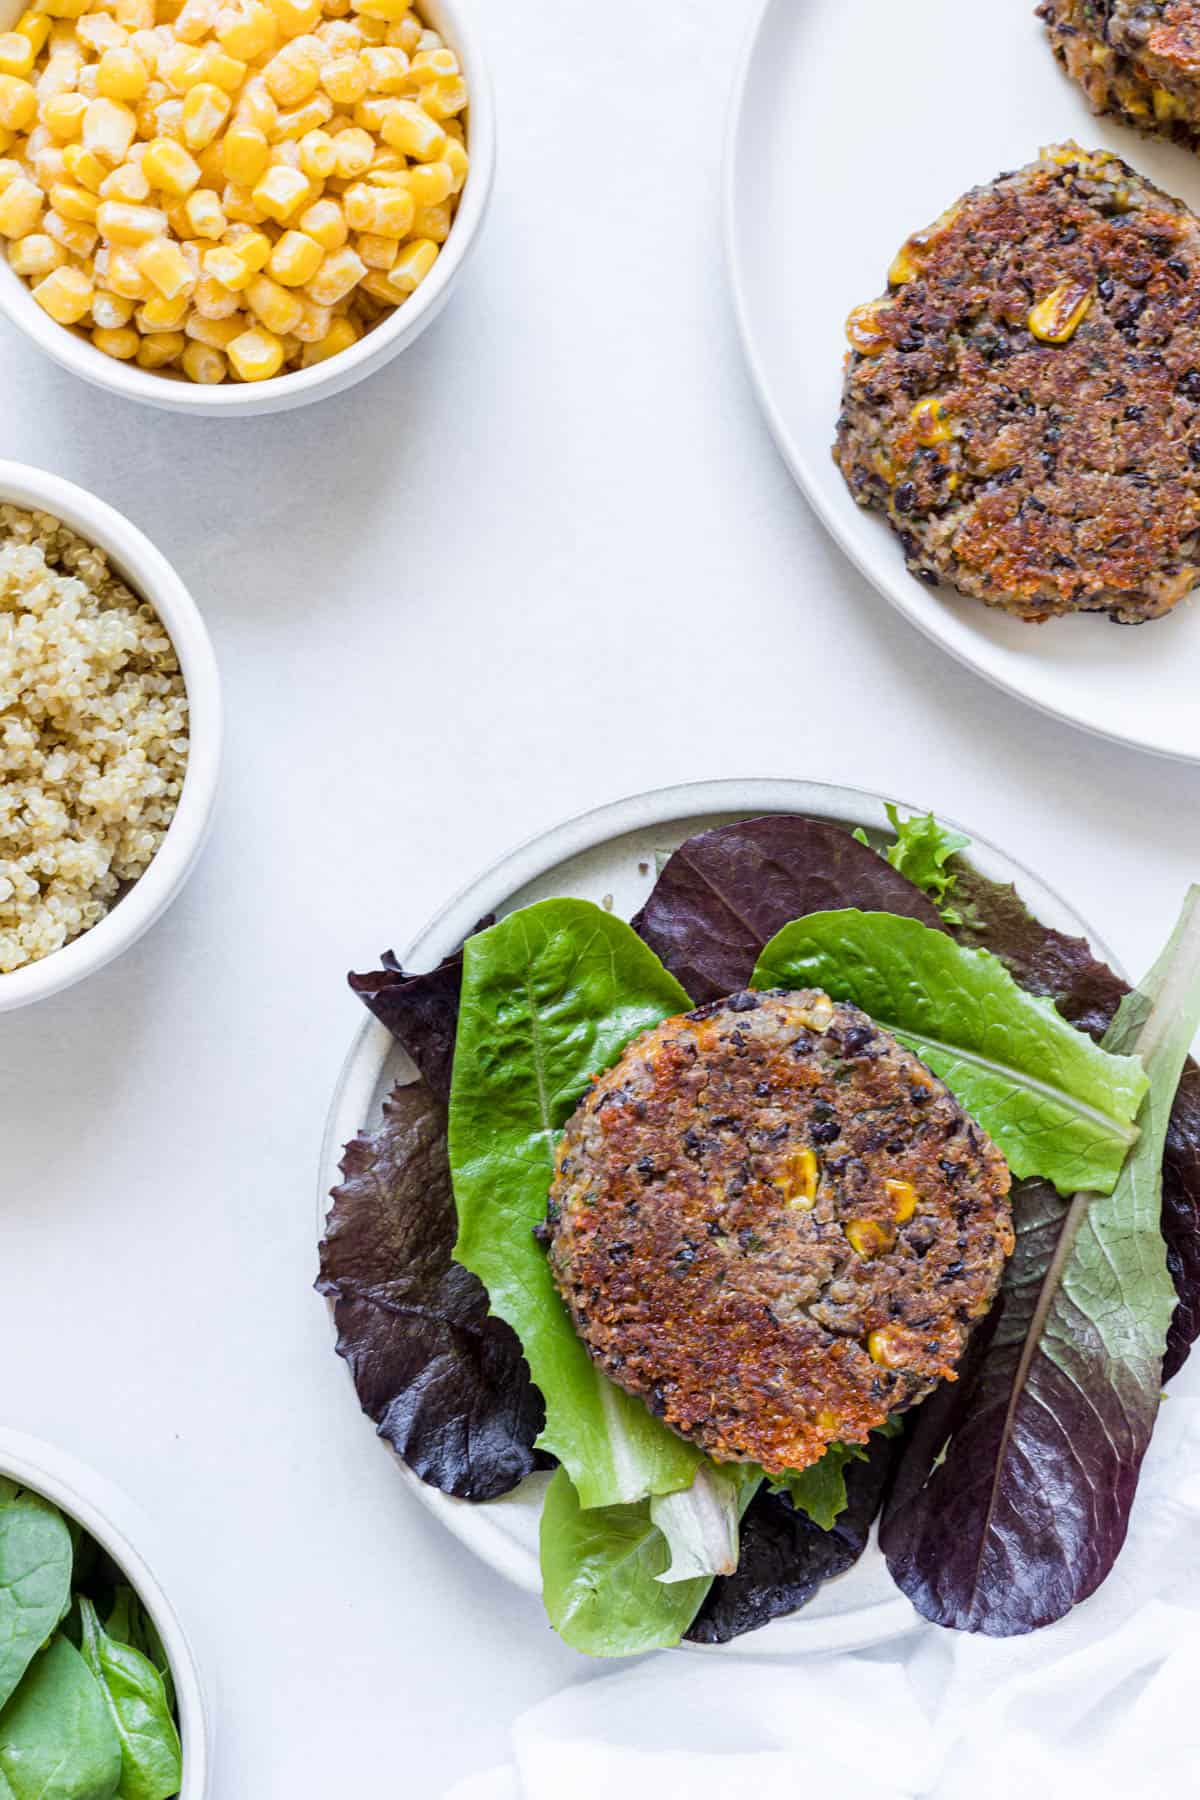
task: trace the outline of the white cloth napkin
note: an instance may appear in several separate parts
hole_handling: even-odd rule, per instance
[[[525,1713],[512,1728],[512,1764],[456,1786],[445,1800],[762,1800],[767,1793],[849,1793],[857,1800],[1099,1800],[1195,1792],[1200,1782],[1200,1400],[1171,1399],[1164,1406],[1144,1471],[1126,1548],[1102,1590],[1057,1625],[1018,1640],[992,1641],[922,1625],[899,1641],[868,1651],[822,1659],[754,1660],[663,1654],[567,1689]]]

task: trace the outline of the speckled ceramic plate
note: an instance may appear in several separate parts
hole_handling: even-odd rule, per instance
[[[411,942],[402,960],[409,969],[429,968],[460,943],[484,914],[501,914],[550,896],[577,896],[611,904],[616,915],[632,918],[655,882],[655,852],[673,849],[694,833],[736,819],[771,813],[801,813],[866,831],[878,844],[891,839],[883,798],[828,786],[783,780],[713,782],[662,790],[616,803],[561,825],[504,858],[444,908]],[[722,1654],[770,1656],[847,1650],[886,1640],[913,1627],[916,1614],[891,1581],[874,1543],[853,1570],[829,1582],[804,1610],[723,1647]],[[537,1533],[546,1476],[534,1475],[503,1500],[478,1505],[448,1497],[423,1483],[396,1458],[398,1471],[418,1499],[472,1552],[524,1590],[540,1594]],[[396,1081],[414,1078],[413,1066],[381,1024],[366,1016],[351,1047],[331,1104],[321,1159],[317,1217],[322,1230],[344,1143],[379,1121],[382,1099]],[[1111,953],[1072,909],[1027,870],[965,827],[972,839],[972,860],[990,877],[1015,884],[1038,917],[1051,926],[1089,939],[1097,954],[1119,969]]]
[[[888,263],[908,233],[930,221],[966,189],[1033,160],[1041,146],[1073,137],[1086,148],[1109,147],[1156,183],[1200,211],[1200,160],[1182,147],[1150,139],[1095,116],[1054,60],[1029,0],[908,0],[904,5],[868,0],[768,0],[750,44],[735,92],[726,165],[726,241],[736,309],[754,383],[781,452],[822,521],[875,588],[936,644],[1006,691],[1066,721],[1133,746],[1200,761],[1200,711],[1195,698],[1200,662],[1200,599],[1185,600],[1167,617],[1138,628],[1116,626],[1101,616],[1076,616],[1032,626],[943,588],[931,591],[906,571],[898,542],[880,516],[857,508],[830,456],[841,391],[845,317],[853,306],[880,293]]]

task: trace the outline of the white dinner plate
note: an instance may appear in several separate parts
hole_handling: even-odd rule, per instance
[[[877,845],[892,841],[882,798],[826,785],[782,780],[709,782],[661,790],[615,803],[561,825],[508,855],[448,904],[413,940],[402,958],[406,969],[429,969],[463,941],[483,915],[501,915],[549,896],[583,897],[610,906],[617,915],[629,920],[644,901],[655,881],[657,852],[673,849],[695,833],[732,820],[772,813],[799,813],[866,830]],[[875,1542],[850,1572],[827,1583],[803,1610],[722,1647],[725,1653],[759,1656],[843,1651],[883,1641],[912,1628],[917,1616],[892,1583]],[[474,1553],[521,1588],[540,1595],[537,1536],[546,1475],[534,1475],[504,1499],[480,1505],[449,1497],[424,1483],[396,1457],[397,1468],[419,1500]],[[332,1099],[321,1157],[317,1215],[322,1233],[331,1189],[338,1183],[342,1148],[361,1130],[379,1123],[383,1098],[397,1080],[413,1080],[415,1069],[384,1027],[368,1015],[355,1037]],[[1096,954],[1120,972],[1114,956],[1075,912],[1025,868],[965,827],[972,839],[971,861],[992,879],[1013,883],[1042,922],[1089,940]],[[920,810],[900,801],[901,813]]]
[[[930,222],[967,189],[1034,160],[1041,146],[1073,137],[1086,148],[1110,148],[1167,191],[1200,210],[1200,160],[1181,146],[1155,141],[1094,115],[1053,57],[1030,0],[768,0],[751,42],[735,89],[726,167],[726,244],[738,319],[755,386],[783,456],[826,527],[876,588],[934,642],[1003,689],[1054,716],[1130,745],[1200,761],[1200,599],[1184,600],[1166,617],[1134,629],[1092,614],[1029,625],[943,587],[931,591],[907,572],[898,540],[881,517],[856,506],[830,456],[841,393],[845,317],[852,307],[883,292],[889,262],[909,233]]]

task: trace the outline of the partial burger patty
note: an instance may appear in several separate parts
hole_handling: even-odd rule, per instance
[[[849,315],[850,344],[834,456],[859,504],[881,510],[899,536],[911,571],[932,584],[944,579],[962,592],[1031,621],[1071,612],[1100,611],[1127,623],[1164,614],[1200,581],[1200,220],[1114,157],[1068,144],[1047,150],[1028,168],[970,192],[927,230],[910,237],[891,267],[888,292]]]
[[[808,992],[741,993],[673,1019],[640,1037],[592,1087],[572,1118],[559,1147],[548,1216],[551,1267],[578,1334],[612,1379],[718,1459],[756,1461],[771,1473],[805,1468],[833,1441],[857,1442],[953,1374],[972,1326],[989,1308],[1012,1245],[1008,1169],[1000,1153],[923,1064],[856,1008]]]
[[[1134,125],[1194,143],[1200,135],[1200,0],[1045,0],[1036,10],[1046,25],[1054,52],[1085,92],[1095,111],[1120,114]]]

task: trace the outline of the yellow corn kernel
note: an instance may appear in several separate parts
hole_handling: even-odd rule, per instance
[[[199,317],[214,321],[229,319],[237,312],[239,304],[238,294],[225,286],[206,271],[199,276],[190,296],[192,308]]]
[[[0,33],[0,74],[10,77],[25,79],[29,75],[34,65],[36,53],[30,40],[19,31]]]
[[[131,32],[153,29],[155,23],[155,11],[154,0],[114,0],[113,13],[118,23],[125,29]]]
[[[319,80],[319,67],[315,59],[307,52],[292,45],[285,45],[264,68],[263,77],[269,93],[279,107],[290,108],[300,105],[316,90]]]
[[[370,269],[354,292],[351,303],[364,319],[372,321],[384,312],[395,308],[401,301],[401,295],[389,285],[388,273],[382,270]]]
[[[448,239],[453,222],[453,216],[449,204],[444,204],[439,206],[417,208],[410,230],[413,236],[429,240],[440,246]]]
[[[242,333],[228,345],[229,362],[240,379],[248,382],[268,379],[278,373],[283,363],[283,346],[278,336],[269,331],[255,327]]]
[[[39,278],[62,266],[66,259],[66,252],[46,233],[32,233],[13,242],[8,252],[8,263],[17,274],[30,279]]]
[[[319,307],[307,299],[303,301],[302,315],[290,334],[302,344],[312,344],[320,341],[328,334],[333,316],[330,308]]]
[[[278,108],[261,77],[256,77],[247,83],[237,100],[235,116],[239,123],[252,126],[269,138],[275,127],[278,117]]]
[[[177,243],[163,237],[148,242],[139,249],[136,260],[140,271],[159,293],[168,299],[174,299],[191,291],[195,284],[195,278],[190,264]]]
[[[196,160],[201,172],[200,186],[209,188],[215,191],[225,184],[225,176],[223,163],[222,140],[219,137],[196,153]]]
[[[410,0],[354,0],[354,9],[364,23],[375,19],[386,24],[396,24],[404,21],[410,10]]]
[[[426,279],[439,255],[439,245],[429,240],[415,240],[402,246],[400,253],[388,276],[389,283],[402,297],[411,293]]]
[[[266,216],[254,200],[252,190],[232,183],[227,183],[221,194],[221,201],[227,217],[232,222],[253,226],[261,224]]]
[[[184,326],[185,335],[190,339],[224,351],[235,337],[248,328],[250,321],[239,309],[225,316],[215,319],[196,312],[190,314]]]
[[[396,238],[382,236],[366,232],[356,234],[355,249],[370,269],[388,271],[393,265],[399,252],[399,243]]]
[[[427,208],[440,206],[449,199],[454,190],[454,173],[447,161],[439,161],[415,166],[407,172],[406,184],[417,207]]]
[[[303,104],[288,111],[281,111],[271,136],[274,143],[293,142],[298,145],[306,136],[317,133],[333,116],[333,103],[322,93],[315,93]]]
[[[90,8],[91,0],[38,0],[39,8],[47,13],[53,20],[79,20]]]
[[[215,242],[222,237],[228,222],[218,196],[211,189],[201,188],[193,192],[183,205],[188,227],[187,236]]]
[[[268,0],[281,34],[288,39],[313,32],[321,20],[321,0]]]
[[[343,316],[332,319],[328,333],[321,339],[305,346],[302,361],[304,367],[314,366],[351,347],[358,339],[359,333],[352,321]]]
[[[33,297],[56,322],[66,325],[76,324],[88,313],[94,288],[90,279],[82,270],[67,265],[53,270],[32,288]]]
[[[891,340],[882,325],[882,316],[891,312],[889,301],[875,300],[853,309],[846,322],[846,336],[852,348],[862,355],[869,356],[877,355],[887,349]]]
[[[921,271],[921,264],[914,252],[910,239],[901,248],[894,258],[889,268],[888,275],[889,286],[896,287],[905,285],[917,278]]]
[[[333,175],[336,163],[336,150],[334,141],[324,130],[316,129],[308,132],[299,141],[301,171],[311,180],[324,182]]]
[[[448,121],[464,111],[469,103],[469,93],[464,79],[460,76],[449,80],[440,81],[433,86],[424,90],[422,98],[425,111],[437,122]]]
[[[21,177],[25,172],[22,163],[11,157],[0,158],[0,193],[12,182]]]
[[[354,124],[375,137],[380,135],[384,123],[399,103],[394,97],[371,95],[363,100],[355,107],[353,116]]]
[[[186,341],[179,331],[164,331],[145,335],[140,344],[136,360],[141,367],[150,370],[158,370],[178,360],[186,348]]]
[[[914,1187],[905,1180],[894,1178],[885,1180],[884,1187],[892,1208],[893,1215],[899,1225],[907,1223],[913,1216],[917,1208],[919,1197]]]
[[[137,125],[135,114],[120,101],[99,97],[89,102],[83,121],[82,139],[85,147],[92,151],[111,168],[125,161],[136,133]]]
[[[160,54],[157,69],[158,76],[176,96],[181,96],[202,79],[201,57],[199,52],[188,44],[173,42]]]
[[[306,289],[308,297],[318,305],[332,307],[354,289],[367,273],[367,266],[352,248],[346,246],[326,256],[324,263]]]
[[[210,43],[202,49],[199,68],[201,84],[214,87],[228,96],[231,102],[238,96],[249,73],[248,63],[231,56],[217,46]]]
[[[321,245],[301,231],[289,230],[282,235],[276,244],[267,266],[270,276],[286,287],[305,287],[317,273],[324,259],[325,253]]]
[[[452,138],[448,138],[444,159],[444,165],[450,169],[452,178],[451,193],[456,194],[462,191],[469,171],[469,157],[464,145]]]
[[[127,42],[127,34],[107,11],[94,11],[84,15],[74,27],[71,35],[72,41],[84,44],[98,60],[107,49],[122,46]]]
[[[368,92],[369,79],[367,70],[358,55],[347,55],[332,58],[320,71],[320,84],[333,102],[340,106],[351,106],[362,100]]]
[[[191,89],[184,99],[182,117],[184,143],[192,151],[202,150],[215,140],[224,126],[232,108],[232,100],[228,94],[214,84],[201,82]]]
[[[300,229],[317,242],[327,252],[337,251],[346,243],[349,234],[342,208],[334,199],[323,198],[304,211],[298,222]]]
[[[175,38],[184,43],[197,44],[206,37],[215,24],[219,0],[185,0],[174,22],[173,30]]]
[[[893,1369],[905,1367],[907,1359],[903,1342],[883,1328],[872,1331],[867,1338],[867,1349],[871,1358],[882,1366]]]
[[[99,204],[97,196],[84,189],[65,182],[56,184],[51,188],[49,196],[51,207],[62,217],[70,221],[94,224]]]
[[[0,126],[17,133],[27,132],[35,125],[38,113],[38,95],[32,84],[11,74],[0,74]]]
[[[29,9],[18,19],[14,31],[25,38],[31,44],[35,57],[43,50],[50,36],[51,26],[50,19],[44,13]]]
[[[165,234],[167,227],[166,213],[157,208],[120,202],[103,201],[98,209],[97,223],[101,236],[111,243],[132,246],[137,246]]]
[[[1030,310],[1027,321],[1030,332],[1041,342],[1052,344],[1062,344],[1070,340],[1088,312],[1092,303],[1093,291],[1091,282],[1069,281],[1058,286]]]
[[[222,160],[226,179],[237,186],[252,188],[270,165],[270,149],[266,135],[253,126],[236,122],[226,133],[222,142]]]
[[[272,240],[267,234],[244,225],[234,225],[226,235],[226,241],[235,247],[245,266],[253,272],[258,272],[266,266],[272,247]]]
[[[140,162],[123,164],[107,176],[101,186],[100,192],[103,199],[135,204],[139,204],[147,200],[150,194],[150,185]]]
[[[860,1218],[849,1221],[844,1228],[846,1238],[857,1255],[865,1260],[892,1249],[895,1239],[894,1233],[878,1222],[870,1219]]]
[[[779,1175],[773,1183],[789,1206],[810,1210],[816,1201],[819,1176],[817,1157],[811,1149],[803,1148],[791,1152],[787,1157]]]
[[[189,380],[202,385],[216,385],[225,380],[228,370],[226,359],[220,350],[197,342],[189,342],[183,352],[181,358],[181,367]]]
[[[935,398],[929,397],[918,402],[909,415],[917,442],[926,447],[933,447],[951,440],[954,432],[943,403]]]
[[[360,128],[350,128],[337,134],[334,140],[336,155],[336,173],[340,179],[351,180],[365,174],[370,168],[376,152],[376,143],[368,132]]]
[[[411,58],[421,47],[423,29],[418,19],[410,11],[401,18],[390,25],[387,36],[388,43],[394,44],[403,49]]]
[[[107,290],[98,289],[93,296],[91,311],[94,327],[105,330],[119,330],[129,325],[134,313],[134,302]]]
[[[36,79],[36,88],[40,105],[64,94],[75,91],[82,66],[82,58],[78,52],[70,53],[54,51]]]
[[[136,329],[124,327],[94,329],[91,334],[91,343],[105,354],[117,360],[126,361],[136,359],[142,339]]]
[[[413,83],[422,87],[435,84],[441,80],[455,77],[461,72],[456,54],[443,44],[435,49],[420,49],[412,56],[410,64]]]
[[[270,331],[280,336],[290,332],[302,314],[301,301],[296,295],[266,275],[258,275],[245,290],[247,303],[258,320]]]
[[[21,238],[35,231],[41,218],[43,197],[41,189],[32,181],[23,176],[10,182],[0,194],[0,237]]]
[[[182,327],[189,313],[190,296],[185,292],[172,298],[158,293],[152,293],[136,311],[135,320],[139,330],[148,335],[176,331]]]
[[[279,32],[272,10],[265,4],[252,4],[238,8],[223,9],[217,16],[216,27],[216,40],[228,55],[248,63],[259,62],[274,52],[279,39]]]
[[[371,94],[386,96],[397,96],[409,91],[409,61],[403,50],[385,45],[366,48],[360,54],[360,61],[367,74],[368,90]]]
[[[299,171],[276,162],[263,175],[253,189],[253,199],[264,215],[286,225],[308,197],[310,191],[308,179]]]
[[[65,143],[80,139],[88,103],[84,96],[71,92],[42,102],[40,113],[41,121],[59,142]]]
[[[153,123],[150,135],[152,140],[165,139],[182,145],[183,135],[183,98],[169,98],[159,102],[153,109]]]
[[[98,235],[94,227],[85,221],[69,220],[50,207],[44,215],[43,230],[80,262],[86,262],[92,255],[98,243]]]
[[[86,189],[94,195],[100,194],[110,172],[97,156],[78,143],[68,144],[63,153],[63,172],[75,185]]]
[[[416,210],[410,193],[405,188],[375,187],[359,182],[348,188],[343,197],[346,220],[353,230],[379,236],[401,239],[407,236],[413,224]]]
[[[200,171],[195,160],[183,145],[170,138],[157,137],[148,144],[142,160],[142,167],[152,187],[175,199],[185,198],[199,183]]]
[[[421,162],[444,160],[447,138],[439,123],[431,118],[417,102],[401,100],[397,102],[381,127],[381,133],[386,143]]]
[[[116,248],[109,251],[104,279],[106,287],[119,296],[135,302],[145,300],[149,292],[149,286],[136,264],[133,252],[123,248]]]
[[[118,101],[137,101],[145,93],[149,80],[149,73],[145,64],[134,49],[115,47],[105,51],[99,62],[96,79],[98,95]]]

